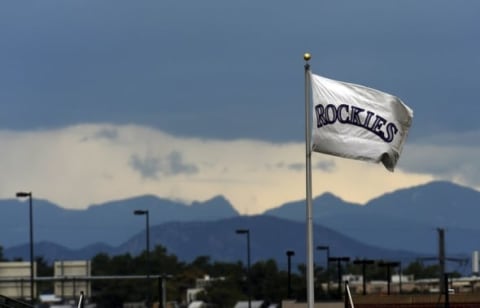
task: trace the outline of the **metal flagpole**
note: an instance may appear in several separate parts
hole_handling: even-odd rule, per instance
[[[306,275],[307,281],[307,308],[314,308],[314,293],[313,248],[313,234],[312,211],[312,195],[311,172],[311,136],[310,99],[310,66],[308,62],[312,57],[309,53],[304,53],[305,67],[305,129],[306,151],[306,212],[307,236],[306,234],[307,242],[307,271]]]

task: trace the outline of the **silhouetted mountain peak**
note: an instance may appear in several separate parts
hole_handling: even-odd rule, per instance
[[[477,218],[480,213],[480,192],[464,186],[444,181],[437,181],[398,190],[378,197],[363,205],[348,203],[329,193],[318,197],[314,200],[313,215],[315,222],[339,231],[354,238],[384,247],[401,247],[405,249],[413,249],[421,251],[435,251],[436,239],[436,228],[443,228],[449,231],[446,235],[456,239],[448,245],[453,249],[464,252],[479,246],[475,234],[480,232]],[[267,212],[271,215],[301,221],[305,221],[305,200],[287,204]]]
[[[81,247],[90,244],[93,239],[114,245],[118,244],[133,233],[145,229],[145,221],[134,215],[135,209],[149,210],[149,224],[153,226],[170,221],[206,221],[220,219],[239,215],[238,213],[228,201],[222,196],[217,196],[204,202],[194,202],[190,204],[165,199],[152,195],[139,196],[92,205],[86,209],[78,210],[71,210],[62,208],[43,200],[34,200],[35,241],[52,241],[71,248]],[[1,207],[0,225],[3,229],[0,233],[0,245],[6,247],[18,244],[28,239],[28,203],[15,199],[0,201],[0,205],[4,203],[6,205]]]
[[[230,250],[232,242],[244,243],[244,239],[234,232],[236,228],[249,228],[252,232],[252,240],[261,240],[273,245],[272,238],[277,238],[283,232],[299,226],[304,230],[306,200],[293,201],[255,216],[240,216],[227,199],[222,196],[216,196],[206,201],[188,204],[159,198],[151,194],[123,200],[119,200],[93,206],[85,210],[66,210],[42,200],[35,200],[35,239],[39,246],[37,255],[41,255],[41,248],[46,253],[55,252],[61,255],[89,255],[104,250],[114,253],[129,251],[140,251],[144,248],[145,220],[132,214],[134,209],[148,209],[150,214],[151,241],[163,245],[183,258],[197,254],[207,254],[211,251],[225,252],[228,257],[237,255]],[[477,218],[480,214],[480,192],[464,186],[442,181],[438,181],[394,191],[372,200],[365,205],[346,202],[332,193],[324,193],[313,200],[313,217],[316,225],[330,228],[357,240],[381,247],[433,253],[437,250],[437,228],[445,228],[448,251],[468,253],[480,246],[480,229]],[[0,219],[0,245],[5,247],[11,257],[13,249],[8,248],[28,241],[28,202],[13,199],[0,201],[1,212]],[[347,248],[351,251],[367,251],[353,243],[344,244],[342,240],[331,242],[334,235],[323,230],[315,238],[316,244],[332,243],[335,252]],[[47,241],[68,247],[64,252],[58,247],[47,247],[41,241]],[[135,233],[136,241],[119,247]],[[279,247],[254,247],[253,241],[252,248],[256,251],[264,248],[270,251]],[[304,244],[303,235],[295,234],[296,240]],[[23,257],[28,255],[28,245],[23,244]],[[94,242],[107,243],[115,248],[97,244],[88,245]],[[298,223],[285,225],[282,220],[296,221]],[[82,252],[73,250],[83,246]],[[275,229],[282,224],[281,231]],[[212,229],[210,233],[204,233],[208,229]],[[285,253],[278,249],[277,254]]]
[[[367,207],[371,209],[376,208],[381,211],[389,211],[393,208],[399,208],[403,211],[410,209],[417,211],[430,211],[434,212],[443,211],[456,211],[471,208],[480,209],[480,193],[474,189],[450,182],[442,181],[433,182],[399,190],[385,194],[368,202]]]
[[[232,211],[238,213],[234,208],[230,202],[223,196],[221,194],[203,202],[194,201],[191,204],[192,207],[197,207],[207,209],[227,209]]]
[[[343,202],[343,200],[339,197],[330,192],[326,192],[315,198],[316,199],[321,200],[327,202],[336,202],[340,201]]]
[[[336,206],[346,206],[344,205],[351,206],[362,206],[361,204],[353,203],[352,203],[345,201],[339,197],[329,192],[326,192],[321,195],[315,198],[314,201],[315,206],[320,207],[324,207],[329,206],[327,207]]]
[[[153,206],[158,206],[158,204],[174,204],[175,202],[168,199],[164,199],[154,195],[148,194],[147,195],[143,195],[110,201],[98,204],[94,204],[88,207],[89,210],[95,210],[113,207],[117,208],[126,208],[130,209],[135,208],[140,208],[147,209]]]
[[[193,202],[190,207],[190,211],[192,211],[197,219],[206,219],[210,220],[229,217],[238,216],[239,214],[232,205],[225,197],[221,196],[217,196],[213,198],[203,202]]]

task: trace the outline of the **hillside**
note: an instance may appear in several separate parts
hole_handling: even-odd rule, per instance
[[[73,249],[81,248],[96,242],[102,242],[111,245],[119,245],[134,234],[145,228],[145,220],[133,214],[135,209],[149,210],[149,218],[151,226],[170,221],[193,221],[214,220],[238,216],[238,212],[233,207],[225,198],[218,196],[204,202],[194,202],[190,205],[152,196],[140,196],[132,198],[93,205],[84,210],[72,210],[63,208],[44,200],[34,199],[33,204],[33,217],[34,237],[35,243],[44,241],[51,242]],[[27,242],[29,238],[29,220],[28,203],[15,200],[0,200],[0,246],[8,247]]]
[[[152,227],[150,232],[151,246],[161,245],[167,248],[168,253],[176,255],[179,259],[189,262],[200,256],[210,256],[212,260],[232,262],[240,261],[245,262],[246,242],[245,236],[236,234],[235,229],[249,229],[250,233],[251,261],[255,262],[274,258],[282,267],[286,265],[286,250],[295,250],[294,265],[305,263],[306,244],[304,223],[296,222],[265,215],[259,216],[243,216],[214,221],[192,222],[170,222]],[[352,258],[368,258],[409,261],[414,260],[418,255],[411,252],[384,249],[359,242],[327,228],[316,225],[314,229],[314,240],[316,245],[327,245],[331,247],[330,256],[348,256]],[[97,244],[88,246],[82,249],[73,250],[51,243],[43,242],[35,245],[36,256],[42,256],[49,261],[64,259],[90,258],[100,252],[116,255],[127,253],[134,255],[141,253],[145,248],[145,232],[140,232],[118,246],[110,246]],[[19,257],[28,260],[28,244],[5,249],[5,256],[9,258]],[[325,263],[325,256],[324,252],[315,252],[319,264]]]
[[[282,249],[296,249],[299,257],[305,252],[305,201],[290,202],[253,217],[241,216],[226,199],[220,196],[204,202],[196,202],[188,205],[152,196],[141,196],[92,206],[85,210],[68,210],[43,200],[34,200],[34,228],[36,251],[42,252],[41,244],[54,245],[44,251],[57,251],[59,255],[72,256],[91,255],[103,250],[113,253],[137,253],[143,249],[144,240],[134,241],[136,237],[142,238],[141,232],[145,232],[145,220],[132,214],[135,209],[149,209],[152,244],[160,244],[183,259],[190,260],[200,254],[206,254],[228,260],[237,255],[229,244],[239,239],[233,231],[239,221],[252,222],[252,239],[261,240],[258,247],[252,247],[262,258],[282,254]],[[437,228],[445,228],[447,256],[470,256],[472,251],[480,248],[480,228],[475,221],[480,213],[480,192],[448,182],[433,182],[427,184],[396,191],[381,196],[363,205],[346,202],[329,193],[315,198],[313,204],[313,215],[317,234],[315,239],[320,246],[331,237],[339,239],[332,244],[332,253],[347,254],[354,256],[380,255],[352,242],[387,251],[404,251],[435,257],[438,250]],[[0,244],[10,256],[27,256],[28,246],[28,205],[17,200],[2,200],[0,204]],[[270,219],[258,224],[265,217],[281,219],[273,225]]]
[[[446,229],[446,244],[447,252],[468,254],[480,248],[480,225],[475,221],[480,213],[480,192],[462,186],[447,182],[432,182],[427,184],[396,191],[383,195],[363,205],[348,203],[330,194],[325,194],[313,199],[313,215],[315,223],[325,226],[358,240],[389,249],[400,249],[435,254],[438,248],[436,228],[442,228]],[[306,219],[300,214],[305,207],[305,200],[285,204],[265,212],[270,215],[301,221]]]

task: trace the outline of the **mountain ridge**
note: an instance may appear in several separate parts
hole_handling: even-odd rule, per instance
[[[480,227],[475,219],[480,213],[480,192],[464,186],[444,181],[434,181],[429,183],[402,189],[374,198],[361,207],[342,207],[341,211],[330,211],[336,208],[327,204],[324,198],[320,197],[313,199],[313,218],[316,223],[329,227],[353,238],[371,243],[386,248],[394,248],[399,245],[402,249],[422,252],[435,251],[437,246],[436,235],[436,229],[441,228],[446,229],[446,235],[449,240],[446,246],[454,253],[469,253],[480,247],[480,241],[476,239],[480,233]],[[282,209],[291,206],[291,204],[286,204],[270,210],[269,214],[279,217],[286,217]],[[299,214],[295,215],[289,214],[290,218],[299,221],[303,219]],[[320,212],[325,208],[329,209],[328,215]],[[306,201],[297,201],[297,207]]]
[[[435,256],[438,250],[437,228],[445,228],[445,233],[447,253],[469,255],[480,246],[480,226],[477,226],[475,219],[480,213],[480,193],[470,188],[444,181],[434,182],[395,191],[373,199],[364,205],[345,201],[330,193],[323,194],[313,199],[313,213],[314,225],[329,229],[356,241],[384,249],[413,252]],[[166,229],[156,236],[166,242],[165,234],[169,234],[179,241],[183,239],[179,225],[189,230],[195,225],[214,223],[221,225],[233,218],[264,216],[270,216],[302,224],[305,223],[305,200],[290,202],[278,206],[259,215],[249,216],[240,215],[224,196],[217,196],[203,202],[193,202],[189,205],[151,195],[146,195],[94,205],[85,210],[73,210],[65,209],[43,200],[34,200],[34,221],[35,243],[50,242],[72,251],[77,251],[95,243],[99,242],[111,247],[118,247],[124,244],[126,240],[145,231],[145,220],[132,214],[135,209],[149,209],[151,234],[158,227],[170,226],[171,230]],[[24,203],[14,200],[0,200],[0,244],[7,251],[28,242],[28,208]],[[196,247],[203,241],[215,241],[220,248],[222,244],[215,235],[204,234],[207,238],[198,240],[191,245]],[[182,257],[190,256],[196,252],[181,250]],[[264,230],[265,234],[277,235]],[[305,236],[300,234],[302,243]],[[115,252],[114,248],[106,250]],[[216,245],[211,249],[219,249]]]
[[[248,229],[250,233],[251,254],[253,263],[264,260],[275,259],[280,265],[285,266],[286,260],[285,254],[287,250],[295,250],[295,264],[305,263],[305,228],[303,223],[266,215],[255,216],[240,216],[213,221],[168,222],[152,227],[150,231],[151,249],[159,245],[166,247],[168,253],[177,256],[180,260],[190,262],[200,256],[208,256],[215,261],[233,262],[244,261],[246,239],[244,235],[236,234],[235,229]],[[419,255],[408,251],[386,249],[359,242],[329,228],[315,225],[313,229],[315,244],[327,245],[331,247],[331,256],[349,256],[353,258],[369,258],[413,260]],[[118,255],[128,253],[135,256],[145,250],[145,230],[134,235],[118,246],[112,246],[99,243],[93,244],[80,249],[69,249],[57,244],[49,242],[35,243],[36,256],[42,256],[46,261],[84,259],[89,259],[101,252],[111,255]],[[5,249],[4,253],[7,258],[20,258],[29,260],[28,245],[25,244]],[[320,263],[325,263],[325,258],[321,257]]]
[[[211,220],[239,215],[227,199],[222,196],[216,196],[204,202],[192,202],[190,206],[183,203],[161,198],[151,195],[145,195],[93,205],[83,210],[66,209],[48,201],[34,198],[32,210],[35,241],[52,241],[72,249],[78,248],[90,244],[92,239],[98,240],[115,245],[121,243],[124,239],[146,227],[142,220],[133,214],[135,209],[149,210],[150,226],[168,221]],[[28,240],[29,224],[27,202],[14,199],[0,200],[0,231],[0,245],[8,247]],[[73,232],[76,236],[72,237]]]

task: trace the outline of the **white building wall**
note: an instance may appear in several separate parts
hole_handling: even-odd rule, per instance
[[[87,297],[91,295],[91,285],[87,279],[91,274],[91,265],[89,260],[82,260],[78,261],[54,261],[54,277],[59,280],[54,283],[54,294],[59,297],[64,298],[77,298],[82,290]]]
[[[0,262],[0,294],[8,297],[15,298],[30,298],[30,261],[20,261],[18,262]],[[34,262],[34,278],[36,275],[36,262]],[[36,283],[34,283],[34,295],[36,292]]]

